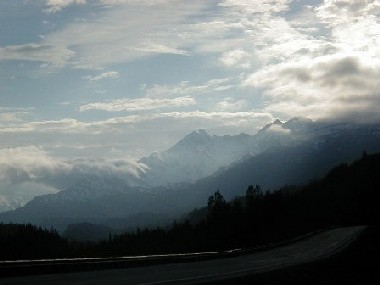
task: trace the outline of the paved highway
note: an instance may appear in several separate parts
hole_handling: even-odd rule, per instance
[[[304,263],[311,262],[327,258],[334,254],[339,252],[351,244],[361,233],[366,227],[362,226],[355,227],[339,228],[328,230],[293,243],[268,250],[234,257],[217,259],[197,262],[164,264],[132,268],[86,272],[18,277],[6,278],[0,279],[0,284],[5,285],[29,285],[33,284],[46,285],[65,285],[69,284],[84,285],[99,285],[103,284],[114,285],[139,284],[195,284],[238,277],[280,269]]]

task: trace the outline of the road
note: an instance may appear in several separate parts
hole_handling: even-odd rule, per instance
[[[41,275],[6,278],[0,279],[0,284],[5,285],[29,285],[33,284],[46,285],[59,285],[63,284],[88,285],[98,285],[102,284],[113,285],[141,284],[196,284],[244,276],[271,271],[305,263],[312,262],[327,258],[341,251],[352,243],[361,233],[365,228],[363,225],[356,227],[351,227],[331,229],[292,243],[265,251],[242,255],[235,257],[216,259],[198,262],[165,264],[142,267],[108,270],[61,274]]]

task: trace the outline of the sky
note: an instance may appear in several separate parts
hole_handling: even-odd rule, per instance
[[[11,171],[25,172],[30,178],[39,176],[36,168],[53,170],[73,167],[73,161],[96,161],[101,164],[124,165],[121,161],[134,161],[155,151],[165,150],[193,130],[202,128],[213,134],[238,134],[242,132],[253,134],[264,125],[277,119],[287,120],[295,116],[308,117],[315,120],[331,119],[361,122],[380,122],[380,0],[137,0],[0,0],[0,183],[9,183]]]

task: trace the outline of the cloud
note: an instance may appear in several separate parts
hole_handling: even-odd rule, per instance
[[[234,50],[223,53],[219,59],[219,60],[224,66],[229,67],[237,67],[247,69],[251,67],[251,54],[241,49],[236,49]]]
[[[265,113],[258,111],[234,112],[221,112],[223,111],[215,112],[209,112],[201,111],[195,110],[197,111],[175,112],[171,112],[155,113],[146,115],[134,116],[120,117],[107,120],[102,123],[103,124],[111,125],[112,124],[126,124],[157,121],[161,119],[174,119],[174,121],[178,119],[182,120],[191,119],[203,119],[213,121],[217,124],[219,124],[222,122],[225,124],[238,126],[240,121],[244,120],[247,121],[251,119],[263,118],[267,119],[272,117],[269,113]]]
[[[135,49],[136,51],[148,54],[165,54],[182,55],[187,56],[191,54],[188,51],[182,50],[178,48],[162,44],[158,44],[149,42],[146,42],[139,46],[136,46]]]
[[[360,17],[371,16],[376,15],[380,10],[380,6],[377,0],[325,0],[321,6],[317,8],[318,16],[324,20],[328,24],[332,26],[336,26],[342,24],[346,24],[349,22],[354,22],[358,20],[364,20]]]
[[[12,108],[0,107],[0,122],[22,122],[30,115],[33,108]]]
[[[380,85],[377,79],[380,75],[379,69],[373,61],[371,64],[361,55],[353,56],[337,55],[317,58],[308,62],[290,63],[275,66],[270,69],[253,74],[248,78],[246,83],[257,88],[262,88],[267,99],[268,103],[266,108],[268,112],[276,112],[287,116],[291,116],[295,114],[315,118],[322,118],[338,116],[343,117],[344,109],[347,108],[346,118],[354,114],[353,110],[356,110],[357,114],[369,112],[368,114],[369,118],[378,120],[377,116],[370,115],[370,110],[379,109],[380,107],[378,98]]]
[[[28,147],[6,148],[0,148],[0,182],[11,184],[15,184],[29,182],[43,183],[52,187],[61,189],[62,185],[69,185],[82,178],[87,175],[102,176],[108,176],[113,175],[117,176],[130,175],[137,177],[144,168],[140,164],[133,160],[125,158],[112,159],[96,158],[84,158],[69,160],[65,160],[60,158],[54,157],[42,148],[33,146]],[[67,183],[63,183],[65,179]],[[76,181],[69,181],[71,179]]]
[[[113,159],[97,158],[91,157],[93,158],[85,158],[75,159],[67,162],[73,165],[73,171],[79,172],[80,175],[84,175],[104,177],[108,177],[113,176],[123,178],[127,181],[132,182],[133,178],[139,177],[144,170],[145,172],[146,166],[134,160],[125,158],[117,158]]]
[[[365,51],[372,55],[375,58],[380,56],[380,51],[378,47],[380,44],[380,40],[378,36],[380,31],[380,19],[379,15],[380,11],[380,6],[378,1],[368,0],[364,1],[356,0],[343,0],[335,1],[329,0],[324,2],[321,6],[316,9],[317,13],[316,14],[321,20],[331,31],[331,40],[341,49],[347,52],[354,51]]]
[[[58,169],[66,171],[70,171],[70,166],[65,163],[55,160],[45,151],[38,147],[31,146],[27,147],[5,148],[0,149],[0,180],[5,180],[11,183],[22,182],[40,178],[46,174],[53,174]]]
[[[295,115],[306,116],[316,119],[338,117],[342,119],[363,120],[367,113],[367,121],[380,119],[374,110],[380,107],[377,98],[379,94],[379,86],[378,79],[380,66],[378,45],[380,45],[378,34],[380,30],[380,19],[376,14],[379,8],[374,1],[357,1],[352,0],[332,1],[327,0],[316,7],[305,6],[296,14],[289,15],[290,21],[278,14],[271,12],[264,12],[251,21],[251,25],[256,21],[257,25],[252,27],[250,34],[255,35],[256,39],[254,43],[257,60],[262,65],[256,70],[245,78],[244,84],[262,92],[265,110],[277,116],[288,118]],[[267,17],[267,21],[263,22],[259,17]]]
[[[0,115],[0,121],[3,122],[19,122],[23,121],[23,117],[30,114],[27,112],[1,112]]]
[[[100,2],[106,5],[118,5],[129,4],[145,6],[152,6],[157,5],[164,4],[171,1],[172,0],[100,0]]]
[[[0,47],[0,61],[20,60],[31,61],[44,62],[50,64],[54,66],[61,67],[65,66],[75,54],[75,52],[67,48],[54,45],[36,44],[26,44],[24,45],[18,45],[12,46]]]
[[[229,68],[250,68],[254,59],[252,45],[256,40],[257,35],[252,33],[255,25],[263,26],[266,20],[259,16],[259,21],[255,20],[257,14],[277,13],[286,11],[289,1],[261,1],[254,5],[249,1],[204,1],[148,0],[144,1],[126,0],[105,0],[96,2],[107,6],[108,9],[95,10],[99,18],[89,20],[85,19],[67,25],[60,29],[44,36],[39,46],[51,46],[57,49],[70,51],[74,53],[66,62],[66,66],[81,68],[103,68],[118,63],[118,64],[160,54],[168,54],[186,56],[191,56],[195,54],[215,54],[219,56],[218,62]],[[85,1],[62,1],[48,1],[52,9],[59,10],[67,6],[75,4],[84,4]],[[269,25],[270,28],[278,22],[275,21]]]
[[[286,11],[289,9],[288,4],[292,1],[288,0],[279,0],[275,1],[271,0],[263,0],[252,5],[252,2],[248,0],[223,0],[218,6],[225,7],[230,7],[234,8],[237,13],[243,11],[250,14],[255,13],[277,13]]]
[[[55,132],[59,131],[60,132],[80,132],[92,125],[89,123],[85,123],[74,119],[70,119],[66,118],[67,119],[55,120],[39,121],[25,122],[18,124],[0,124],[0,133],[21,133],[34,132],[34,131],[46,133]]]
[[[28,147],[6,148],[0,148],[0,211],[10,210],[24,205],[36,196],[41,195],[55,193],[68,188],[84,180],[93,179],[98,176],[104,179],[122,179],[126,184],[133,185],[141,173],[145,171],[145,166],[132,160],[125,158],[110,159],[96,158],[92,158],[69,160],[65,160],[52,156],[41,147],[29,146]]]
[[[46,4],[48,8],[44,11],[51,13],[55,13],[63,9],[63,8],[67,7],[71,5],[81,5],[86,4],[86,0],[47,0],[46,3]]]
[[[247,100],[243,99],[237,100],[231,97],[227,97],[229,98],[224,98],[224,100],[219,102],[215,105],[214,109],[218,111],[225,111],[230,112],[241,111],[248,108],[248,104]]]
[[[109,72],[105,72],[100,74],[96,76],[88,76],[84,78],[91,82],[93,81],[97,81],[105,79],[114,78],[119,78],[120,76],[119,72],[115,71],[111,71]]]
[[[109,102],[105,103],[100,102],[87,104],[80,107],[81,112],[92,110],[101,110],[110,112],[127,111],[134,111],[151,110],[165,108],[170,108],[187,106],[196,104],[196,100],[191,97],[179,97],[171,99],[155,99],[149,98],[127,99],[121,99],[113,100]]]
[[[40,121],[3,126],[0,129],[0,133],[4,135],[11,134],[17,134],[34,133],[35,137],[39,134],[55,134],[56,137],[58,134],[67,135],[71,134],[90,135],[104,135],[114,133],[122,133],[128,125],[132,125],[134,130],[138,124],[144,122],[153,122],[163,118],[178,119],[197,118],[201,119],[216,120],[217,123],[223,122],[229,125],[232,124],[239,123],[230,120],[248,120],[254,118],[264,118],[269,121],[273,117],[268,113],[258,111],[222,112],[224,111],[214,112],[197,111],[189,111],[161,112],[126,116],[122,117],[115,117],[101,121],[85,122],[73,119],[66,119],[54,121]]]
[[[282,127],[282,125],[275,124],[271,124],[266,130],[266,132],[272,133],[278,135],[289,135],[291,134],[291,130],[290,129],[286,129]]]
[[[169,0],[165,1],[101,1],[102,5],[108,5],[108,9],[98,9],[98,18],[88,21],[74,22],[59,30],[45,36],[42,44],[55,46],[64,49],[75,49],[76,57],[69,63],[78,68],[103,68],[115,64],[130,62],[134,60],[160,54],[189,55],[187,40],[183,39],[181,31],[191,21],[189,17],[202,15],[204,9],[212,5],[205,1],[184,1]]]
[[[146,97],[153,98],[174,98],[180,95],[185,96],[201,96],[202,94],[223,91],[236,87],[236,79],[232,78],[221,78],[219,79],[212,79],[202,84],[197,85],[193,85],[188,81],[183,81],[177,84],[173,84],[169,85],[165,84],[160,85],[156,84],[151,87],[144,86],[143,90]]]
[[[187,24],[194,21],[192,17],[199,17],[213,4],[202,0],[190,1],[164,0],[158,1],[133,1],[111,0],[100,1],[72,0],[46,0],[46,12],[54,13],[72,5],[82,5],[86,4],[87,12],[91,11],[91,15],[96,15],[96,17],[91,17],[87,14],[79,20],[68,22],[47,34],[42,35],[38,42],[12,46],[5,46],[0,48],[0,60],[24,60],[48,63],[58,67],[93,69],[105,68],[111,65],[129,62],[142,58],[164,54],[170,54],[184,56],[190,55],[188,39],[184,39],[181,31],[186,28]]]

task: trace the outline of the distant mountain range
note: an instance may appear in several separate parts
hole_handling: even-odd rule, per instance
[[[263,190],[272,189],[287,184],[302,184],[326,174],[329,169],[342,162],[349,162],[360,157],[364,151],[371,153],[380,152],[380,124],[365,125],[346,123],[316,122],[302,118],[294,118],[284,123],[277,120],[261,129],[256,135],[241,134],[234,136],[211,136],[204,130],[199,130],[190,134],[166,151],[153,154],[140,160],[139,178],[133,180],[133,185],[128,182],[132,179],[111,175],[88,175],[76,180],[65,189],[57,193],[36,197],[23,207],[0,214],[0,222],[26,222],[46,226],[53,226],[63,231],[69,224],[80,223],[94,223],[105,224],[114,228],[127,228],[168,223],[176,217],[195,207],[204,206],[207,202],[207,197],[219,189],[227,199],[244,194],[248,184],[259,184]]]

